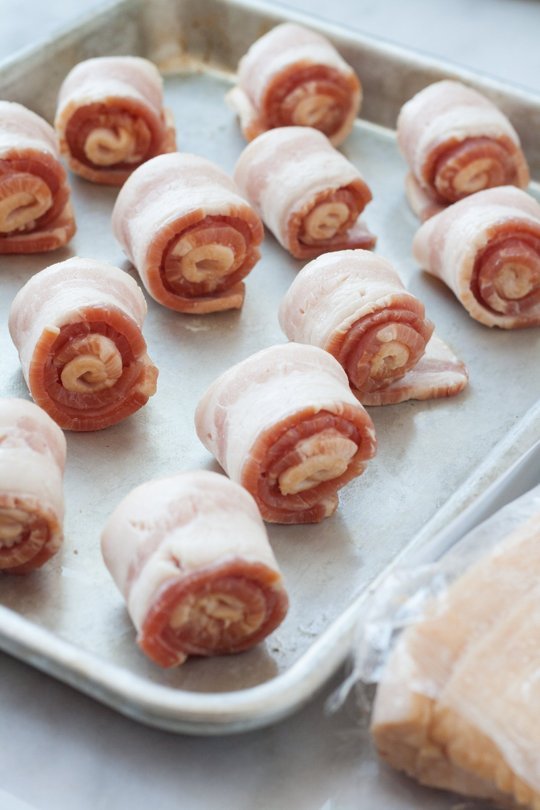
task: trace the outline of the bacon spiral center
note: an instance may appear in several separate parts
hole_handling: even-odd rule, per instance
[[[317,486],[322,482],[334,479],[344,474],[351,460],[358,450],[357,445],[351,440],[342,436],[337,430],[327,429],[298,443],[295,449],[298,460],[278,475],[277,481],[280,492],[284,495],[296,494]]]
[[[233,275],[243,276],[242,269],[246,260],[249,246],[245,235],[230,223],[203,223],[173,240],[163,259],[163,272],[165,284],[176,294],[207,295],[225,288],[234,283]]]
[[[467,139],[443,154],[436,162],[433,180],[433,186],[440,199],[446,202],[454,202],[478,191],[515,182],[515,167],[510,155],[501,143],[485,138]]]
[[[67,391],[75,393],[91,393],[113,387],[122,375],[123,369],[122,356],[115,343],[109,338],[100,334],[91,334],[77,339],[67,345],[56,357],[56,364],[61,367],[60,378],[63,386]]]
[[[299,242],[308,245],[315,245],[329,241],[339,234],[345,233],[358,218],[362,209],[362,205],[352,192],[346,189],[341,189],[336,191],[332,191],[319,198],[303,218],[299,235]]]
[[[351,109],[351,88],[347,80],[336,71],[329,68],[312,67],[294,71],[283,84],[275,87],[268,105],[268,120],[271,128],[292,125],[314,127],[329,137],[333,136],[340,128]]]
[[[47,183],[40,177],[27,173],[19,172],[0,176],[0,233],[6,234],[21,230],[32,229],[37,219],[50,209],[53,203],[53,196]]]
[[[70,120],[66,130],[66,137],[71,155],[86,166],[109,167],[131,167],[144,161],[151,152],[154,135],[147,122],[142,117],[120,110],[106,110],[99,104],[83,107],[76,111]]]
[[[22,565],[35,557],[49,539],[49,528],[45,520],[17,506],[0,506],[0,564],[2,569],[14,568]]]
[[[109,166],[119,163],[139,162],[143,156],[136,153],[136,140],[133,133],[129,129],[122,127],[112,129],[99,127],[89,133],[84,144],[84,152],[89,161],[99,166]]]
[[[495,312],[506,314],[516,314],[527,311],[538,304],[540,300],[540,240],[535,240],[534,246],[524,239],[515,237],[505,239],[489,247],[477,258],[473,278],[473,291],[478,301]]]

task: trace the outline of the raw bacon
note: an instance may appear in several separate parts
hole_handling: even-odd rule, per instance
[[[51,251],[63,246],[73,237],[76,227],[70,201],[70,194],[65,170],[61,164],[58,144],[54,130],[46,121],[20,104],[0,100],[0,254],[29,253]]]
[[[159,154],[176,150],[175,131],[171,113],[163,106],[163,82],[158,70],[150,61],[139,57],[118,56],[92,58],[77,64],[70,72],[62,84],[59,94],[55,125],[60,141],[61,151],[66,157],[72,171],[90,181],[110,185],[121,185],[134,170],[145,161]]]
[[[314,258],[322,253],[349,248],[372,248],[377,240],[358,218],[373,195],[357,168],[335,149],[321,132],[305,127],[283,127],[263,133],[245,148],[236,165],[234,177],[241,190],[251,202],[275,237],[295,258],[304,259]]]
[[[413,247],[414,256],[422,268],[443,280],[474,319],[490,327],[495,326],[507,329],[540,325],[540,204],[524,191],[510,186],[485,190],[456,203],[423,224],[414,238]]]
[[[325,254],[306,265],[297,276],[282,302],[279,315],[281,327],[289,339],[318,346],[333,355],[346,371],[352,390],[364,405],[392,404],[409,399],[425,399],[452,395],[461,391],[467,381],[466,370],[439,339],[432,338],[433,324],[426,318],[423,304],[404,287],[398,275],[388,261],[367,251],[357,250]]]
[[[219,474],[206,471],[194,471],[148,482],[134,489],[119,505],[108,520],[102,535],[102,550],[106,565],[126,601],[128,610],[138,633],[137,642],[145,654],[161,667],[181,665],[189,655],[206,656],[240,652],[258,643],[282,622],[288,607],[287,594],[262,521],[253,498],[241,487]]]
[[[64,506],[63,497],[63,476],[66,454],[66,442],[62,431],[45,412],[31,402],[19,399],[0,399],[0,570],[9,573],[23,574],[40,567],[58,551],[62,543]]]
[[[291,343],[271,347],[255,354],[226,371],[210,387],[199,402],[195,417],[197,433],[203,444],[213,453],[232,480],[242,484],[255,498],[264,520],[277,523],[316,523],[333,514],[338,506],[337,490],[364,471],[367,462],[375,453],[376,445],[374,427],[367,413],[351,392],[343,369],[331,355],[316,347]]]
[[[397,121],[398,144],[410,167],[410,173],[406,183],[406,193],[412,209],[423,221],[450,204],[478,191],[497,186],[514,185],[524,189],[529,183],[529,170],[516,132],[507,118],[493,103],[476,91],[456,81],[445,80],[433,84],[422,90],[403,106]]]
[[[351,131],[361,104],[361,86],[357,75],[326,38],[297,24],[285,23],[277,26],[254,43],[240,62],[238,69],[238,85],[227,94],[226,100],[239,117],[244,136],[249,141],[269,129],[294,125],[314,127],[324,133],[335,146],[341,144]]]
[[[146,312],[146,303],[141,290],[130,276],[117,268],[98,261],[75,257],[64,262],[52,265],[31,278],[14,298],[10,314],[9,327],[12,339],[18,350],[24,376],[33,398],[62,428],[77,431],[98,430],[117,423],[142,407],[156,391],[157,370],[148,356],[141,328]]]
[[[401,635],[385,668],[377,692],[372,719],[372,732],[378,752],[392,765],[425,784],[473,796],[494,798],[507,807],[510,799],[531,809],[540,807],[540,773],[538,756],[537,689],[540,626],[538,578],[540,574],[540,514],[536,495],[536,509],[529,519],[523,521],[449,586],[444,596],[428,607],[424,615]]]
[[[113,213],[113,229],[130,260],[136,267],[146,288],[155,300],[173,310],[190,313],[204,313],[240,308],[244,300],[245,286],[242,280],[251,270],[260,257],[258,248],[264,236],[263,226],[258,216],[240,194],[230,177],[209,161],[196,155],[175,153],[157,157],[140,167],[129,179],[119,194]]]

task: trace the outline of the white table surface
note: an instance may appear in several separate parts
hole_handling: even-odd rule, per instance
[[[334,715],[325,714],[325,701],[344,676],[341,672],[320,696],[290,718],[270,728],[235,736],[210,738],[175,735],[144,727],[0,652],[0,810],[148,810],[354,810],[403,810],[424,807],[410,782],[362,756],[367,744],[352,698]],[[434,55],[540,92],[540,3],[532,0],[336,0],[291,0],[289,5],[359,30]],[[33,44],[100,2],[91,0],[0,0],[0,59],[29,44]],[[449,796],[425,791],[425,807],[441,809],[472,807]],[[374,790],[385,798],[374,801]]]

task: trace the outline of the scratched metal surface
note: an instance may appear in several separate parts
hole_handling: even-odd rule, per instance
[[[219,372],[255,351],[284,339],[277,321],[278,305],[300,266],[267,233],[260,262],[248,279],[243,311],[209,316],[185,316],[165,310],[151,300],[144,330],[150,354],[160,369],[158,392],[145,409],[116,427],[94,434],[68,434],[65,542],[62,552],[42,570],[27,578],[0,577],[0,647],[139,720],[173,730],[203,733],[242,730],[274,721],[303,704],[349,653],[354,620],[366,590],[413,539],[424,544],[540,436],[538,401],[540,390],[540,330],[509,332],[490,330],[472,321],[443,285],[421,273],[412,260],[410,246],[416,223],[405,202],[401,186],[405,170],[391,130],[367,121],[358,123],[342,151],[360,168],[374,193],[364,218],[378,238],[377,251],[394,262],[406,284],[424,303],[440,334],[468,364],[472,384],[460,398],[424,403],[414,402],[372,410],[380,449],[364,475],[344,489],[338,514],[316,527],[269,527],[269,534],[290,592],[291,610],[283,625],[261,646],[240,656],[190,661],[175,671],[161,671],[145,659],[134,643],[134,632],[99,554],[99,534],[109,512],[132,487],[150,478],[180,470],[217,467],[194,435],[193,413],[200,395]],[[40,93],[38,77],[47,64],[53,65],[53,89],[78,58],[108,53],[149,53],[174,72],[166,78],[166,102],[175,115],[181,150],[201,153],[230,172],[244,144],[235,119],[223,102],[241,39],[250,31],[262,31],[273,18],[270,7],[242,5],[246,25],[240,37],[233,12],[220,18],[223,58],[218,72],[220,50],[213,40],[206,51],[211,67],[201,61],[200,25],[181,14],[190,4],[168,4],[167,33],[146,18],[136,3],[123,0],[93,19],[0,70],[0,96],[22,101],[50,115],[52,96]],[[0,257],[0,395],[28,396],[7,330],[7,315],[14,295],[30,276],[49,264],[76,255],[102,258],[133,272],[111,234],[110,217],[117,191],[70,177],[79,231],[69,247],[53,254],[29,257]],[[414,56],[401,54],[402,66],[416,82],[419,69]],[[348,36],[348,55],[354,56],[354,38]],[[366,42],[357,39],[359,61]],[[170,46],[171,32],[181,51]]]

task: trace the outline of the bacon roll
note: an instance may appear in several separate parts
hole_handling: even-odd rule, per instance
[[[282,578],[268,540],[265,528],[253,498],[245,490],[222,475],[207,471],[193,471],[147,482],[133,490],[118,506],[108,520],[102,534],[102,550],[105,562],[127,604],[128,611],[137,630],[137,642],[145,654],[161,667],[181,665],[190,655],[207,656],[241,652],[260,642],[280,624],[287,612],[288,600]]]
[[[176,150],[175,129],[171,113],[163,105],[163,82],[158,70],[150,61],[139,57],[117,56],[92,58],[79,63],[70,72],[60,88],[55,123],[60,142],[60,147],[72,171],[90,181],[110,185],[122,185],[129,175],[145,161],[159,154]]]
[[[277,523],[316,523],[333,514],[338,506],[337,490],[364,471],[367,461],[375,454],[376,444],[373,423],[365,410],[351,392],[344,370],[331,355],[317,347],[292,343],[270,347],[255,354],[231,368],[215,380],[199,402],[195,416],[197,434],[202,442],[215,456],[230,477],[242,485],[254,496],[264,520]]]
[[[131,277],[116,267],[93,260],[75,257],[63,262],[52,265],[31,278],[15,297],[10,311],[9,326],[12,339],[19,353],[23,373],[33,399],[64,429],[86,431],[102,429],[119,422],[142,407],[155,392],[158,372],[148,356],[141,328],[146,312],[146,303],[141,290]]]
[[[510,185],[525,188],[529,182],[529,169],[516,132],[508,119],[492,102],[476,91],[456,81],[444,80],[429,86],[418,93],[402,107],[397,124],[398,144],[409,165],[410,173],[406,183],[406,192],[413,211],[424,221],[443,208],[471,194],[492,187]]]
[[[485,190],[456,203],[426,222],[419,228],[413,243],[414,256],[423,269],[440,278],[447,284],[471,316],[482,324],[508,329],[540,325],[540,204],[524,191],[509,186]]]
[[[284,127],[263,133],[245,148],[236,165],[234,177],[241,191],[246,195],[281,245],[297,259],[313,258],[325,252],[350,248],[372,248],[377,240],[359,219],[360,214],[372,198],[371,191],[356,167],[334,148],[322,133],[306,127]]]
[[[129,179],[120,192],[113,213],[113,230],[131,262],[135,265],[147,290],[156,301],[173,310],[189,313],[206,313],[242,307],[245,293],[243,280],[260,258],[259,247],[264,235],[263,226],[258,216],[242,196],[230,177],[205,158],[190,154],[175,153],[157,157],[140,167]]]
[[[32,403],[21,399],[0,399],[0,570],[9,573],[23,574],[40,567],[58,551],[62,543],[64,506],[63,497],[63,476],[66,454],[66,442],[62,431],[44,411]]]
[[[360,82],[356,74],[327,39],[319,34],[294,23],[284,23],[274,28],[255,42],[241,60],[238,67],[238,85],[227,94],[226,100],[239,117],[244,136],[249,141],[269,129],[286,126],[310,126],[324,133],[335,146],[341,144],[349,134],[360,109],[362,94]]]
[[[76,227],[70,201],[70,193],[65,170],[61,164],[58,144],[54,130],[44,119],[21,105],[13,102],[0,101],[0,254],[44,252],[54,250],[66,244],[74,235]]]

